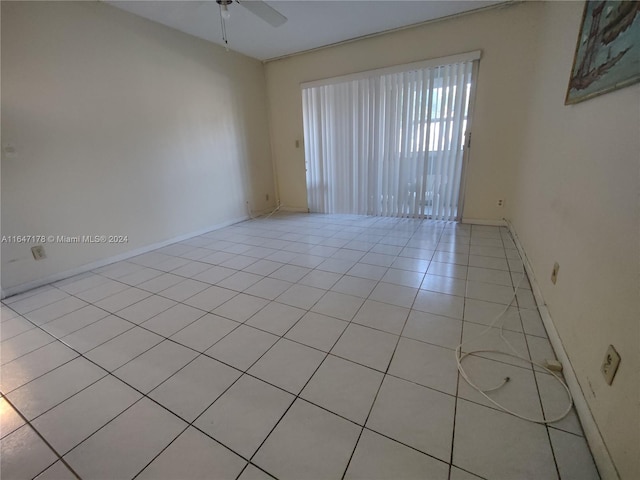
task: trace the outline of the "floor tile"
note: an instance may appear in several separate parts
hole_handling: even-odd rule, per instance
[[[9,399],[27,419],[31,420],[105,376],[106,372],[85,359],[79,357],[18,388],[7,395]]]
[[[313,270],[310,272],[301,279],[300,279],[298,283],[305,285],[327,290],[331,288],[342,276],[341,274],[320,270]]]
[[[384,372],[387,368],[398,340],[397,336],[355,324],[350,324],[331,351],[332,354]]]
[[[472,474],[455,466],[452,466],[451,469],[449,480],[480,480],[483,478]]]
[[[247,321],[246,324],[274,334],[279,336],[283,335],[305,314],[305,310],[275,302],[271,302]]]
[[[398,257],[391,266],[393,269],[397,269],[416,272],[424,274],[427,270],[430,262],[427,260],[423,260],[405,257]]]
[[[544,426],[519,419],[511,415],[463,400],[459,400],[457,405],[455,438],[453,456],[453,463],[464,469],[486,478],[555,479],[557,475],[549,440]],[[482,442],[477,441],[481,434]]]
[[[246,370],[262,356],[278,339],[278,337],[269,333],[247,326],[241,325],[205,352],[206,354],[227,364],[244,371]]]
[[[3,438],[16,430],[26,423],[18,413],[5,398],[0,398],[0,438]]]
[[[107,280],[107,281],[95,287],[75,294],[79,298],[90,303],[95,303],[101,300],[130,288],[128,285],[114,280]]]
[[[339,274],[345,274],[356,264],[356,260],[352,261],[339,258],[329,258],[316,267],[317,270],[319,270]],[[357,252],[357,255],[362,255],[362,252]]]
[[[383,378],[383,374],[363,366],[330,355],[325,360],[299,395],[305,399],[359,424],[363,425],[368,415],[376,394]]]
[[[387,267],[378,266],[361,263],[357,263],[350,269],[346,273],[351,276],[365,278],[377,281],[381,280],[384,275],[388,269]]]
[[[565,389],[555,377],[549,374],[536,372],[535,374],[541,401],[546,419],[555,419],[562,415],[568,407],[569,401],[568,395]],[[565,417],[549,426],[555,428],[578,435],[583,435],[582,427],[575,411],[575,406]]]
[[[204,311],[211,311],[238,295],[238,292],[216,286],[212,286],[208,288],[184,301],[184,303]]]
[[[506,259],[502,258],[490,257],[473,255],[469,255],[469,267],[475,267],[493,269],[509,271],[509,266]]]
[[[331,290],[336,292],[359,297],[363,298],[367,298],[377,284],[378,281],[345,275],[331,287]]]
[[[109,313],[92,305],[89,305],[80,309],[63,316],[57,319],[42,325],[41,328],[57,338],[61,338],[97,321],[109,316]]]
[[[449,349],[406,338],[401,338],[393,357],[388,373],[393,375],[452,395],[456,395],[458,372],[454,352]]]
[[[424,273],[398,269],[394,268],[390,268],[381,279],[383,282],[415,288],[419,288],[422,283],[424,277]]]
[[[366,427],[442,460],[448,462],[450,457],[453,434],[454,397],[393,377],[386,375],[370,416],[367,422]]]
[[[23,356],[3,366],[2,372],[0,390],[5,394],[23,385],[69,361],[78,356],[78,354],[60,342],[54,342]]]
[[[180,370],[166,381],[150,392],[149,396],[185,420],[191,422],[206,409],[234,382],[240,377],[241,372],[205,356],[200,356]]]
[[[87,305],[87,303],[75,297],[68,297],[25,314],[25,318],[38,325],[49,322],[83,307]]]
[[[215,309],[213,313],[220,316],[225,317],[238,322],[244,322],[250,318],[269,303],[268,300],[254,296],[241,293],[226,302]]]
[[[182,302],[208,288],[210,286],[203,282],[199,282],[191,279],[187,279],[159,292],[159,295],[169,298],[178,302]]]
[[[418,289],[404,286],[380,282],[374,289],[369,298],[381,302],[403,307],[410,308],[413,304]]]
[[[522,324],[525,334],[532,335],[547,338],[548,336],[540,315],[537,310],[523,309],[519,311],[522,322]]]
[[[211,314],[207,314],[176,333],[170,337],[174,341],[202,353],[239,326],[237,322]]]
[[[272,278],[264,278],[245,290],[245,293],[266,299],[273,300],[282,294],[292,286],[292,283]]]
[[[248,373],[294,394],[298,394],[314,373],[327,354],[314,349],[288,340],[283,338],[276,343],[264,356],[249,369]]]
[[[513,356],[514,352],[505,341],[501,337],[501,332],[499,328],[493,328],[489,329],[486,326],[465,322],[463,329],[463,341],[462,351],[467,352],[480,350],[484,351],[477,354],[479,356],[531,369],[529,363]],[[528,358],[527,347],[523,333],[506,330],[502,330],[502,335],[521,357]],[[495,350],[505,353],[509,355],[485,351],[488,350]]]
[[[170,308],[176,304],[176,302],[161,296],[156,295],[152,295],[136,303],[117,312],[117,316],[121,317],[134,323],[139,324]]]
[[[513,287],[472,281],[467,281],[467,295],[469,298],[508,305],[514,298],[514,291]]]
[[[451,277],[440,276],[436,275],[426,274],[420,288],[425,290],[452,295],[465,296],[466,285],[464,280],[458,279]]]
[[[199,281],[213,285],[236,273],[236,271],[230,268],[226,268],[219,266],[211,266],[210,264],[206,264],[209,268],[193,276],[193,279]]]
[[[284,337],[323,351],[328,352],[333,346],[347,326],[347,322],[334,318],[312,312],[307,312],[288,332]]]
[[[173,480],[177,479],[186,480],[195,480],[209,478],[229,479],[236,478],[246,463],[243,459],[192,427],[189,427],[143,470],[137,478],[141,480]]]
[[[290,409],[254,457],[254,463],[281,479],[337,479],[341,478],[357,441],[360,430],[356,425],[317,407],[298,399]]]
[[[560,478],[566,479],[599,480],[599,475],[587,443],[583,437],[553,429],[549,429],[549,433],[555,457],[560,475]]]
[[[145,267],[140,270],[123,276],[117,280],[121,282],[131,286],[136,286],[159,276],[164,272],[154,269]]]
[[[289,288],[282,294],[276,298],[276,301],[292,306],[308,310],[327,292],[317,288],[295,284]]]
[[[294,400],[294,396],[268,384],[252,377],[244,375],[195,421],[194,425],[235,451],[248,458],[253,455]]]
[[[65,456],[65,458],[78,474],[84,478],[132,478],[169,444],[187,425],[182,421],[148,399],[143,398],[122,414]]]
[[[89,325],[66,336],[60,340],[80,353],[84,353],[135,327],[132,323],[112,315],[107,317]]]
[[[186,348],[166,339],[165,341],[157,345],[113,372],[115,376],[144,393],[147,393],[174,374],[197,356],[198,354],[192,350]]]
[[[3,478],[10,479],[27,479],[32,478],[57,460],[55,453],[49,448],[29,425],[25,425],[3,438],[0,448],[0,468]]]
[[[149,292],[139,289],[130,287],[120,292],[94,303],[97,307],[112,313],[116,312],[150,296]]]
[[[393,479],[416,480],[426,478],[436,480],[447,480],[449,469],[447,464],[369,430],[365,429],[359,441],[346,473],[345,480],[382,480]]]
[[[352,321],[361,325],[367,326],[394,334],[399,335],[403,328],[410,310],[406,308],[379,302],[372,300],[366,300]]]
[[[342,320],[349,321],[353,318],[361,306],[364,302],[364,299],[353,296],[329,291],[322,298],[315,303],[311,309],[312,311],[337,318]]]
[[[204,311],[182,304],[176,304],[176,305],[140,324],[142,328],[152,331],[160,335],[168,337],[174,334],[194,322],[198,319],[205,315]]]
[[[427,273],[433,275],[443,276],[456,278],[464,280],[467,278],[468,272],[468,266],[432,261],[428,267]]]
[[[265,276],[269,275],[284,265],[282,263],[264,259],[258,260],[256,261],[254,257],[254,263],[248,266],[243,269],[244,271],[258,275]]]
[[[402,336],[452,349],[455,349],[461,341],[462,335],[462,328],[463,322],[453,318],[412,310],[404,328]]]
[[[474,356],[464,358],[462,364],[469,379],[481,389],[493,389],[502,385],[505,379],[510,378],[502,387],[487,393],[491,399],[516,413],[535,419],[542,419],[542,413],[532,369],[522,368]],[[459,383],[458,397],[493,408],[498,408],[474,389],[461,377]]]
[[[446,316],[454,318],[462,319],[464,307],[464,298],[456,296],[423,290],[419,290],[413,308],[420,311]]]
[[[0,361],[3,365],[16,359],[56,340],[56,339],[47,333],[39,329],[32,329],[23,333],[8,340],[0,342]]]
[[[272,477],[253,465],[249,463],[246,468],[238,478],[238,480],[270,480],[274,477]]]
[[[142,395],[112,376],[107,376],[58,405],[33,421],[33,425],[56,450],[59,454],[64,454],[123,411],[139,399]]]
[[[474,267],[469,267],[467,279],[473,281],[489,283],[508,286],[512,286],[511,275],[507,271]]]
[[[498,320],[506,329],[514,331],[522,332],[522,325],[520,320],[520,316],[516,307],[510,307],[505,311],[506,305],[466,298],[465,301],[464,320],[484,325],[489,325],[496,320],[497,316],[503,316]]]
[[[270,273],[270,277],[285,281],[292,282],[297,282],[303,277],[311,271],[311,269],[304,267],[292,265],[285,265],[280,268],[271,274]]]
[[[8,299],[3,300],[11,306],[11,309],[20,314],[25,314],[33,311],[68,297],[67,293],[56,288],[47,286],[42,288],[39,293],[27,292],[21,296],[17,295]]]
[[[135,327],[121,334],[93,349],[85,353],[86,357],[108,371],[113,371],[161,342],[165,338],[141,328]]]
[[[10,339],[27,331],[35,328],[35,325],[24,318],[17,315],[16,317],[6,320],[3,317],[2,325],[0,329],[0,340],[4,341]]]
[[[35,476],[35,480],[76,480],[77,476],[72,473],[64,464],[62,461],[57,461],[36,477]]]

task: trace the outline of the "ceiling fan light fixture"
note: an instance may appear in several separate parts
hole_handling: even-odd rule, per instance
[[[221,17],[225,20],[229,20],[231,16],[231,14],[228,8],[228,5],[223,3],[223,4],[220,5],[221,11]]]

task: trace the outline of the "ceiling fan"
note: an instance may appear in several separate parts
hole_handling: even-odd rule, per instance
[[[286,22],[287,18],[262,0],[215,0],[220,6],[221,16],[223,20],[228,20],[230,17],[229,5],[235,2],[242,6],[261,19],[274,27],[278,27]]]
[[[222,37],[226,50],[229,51],[225,20],[229,20],[231,14],[229,7],[234,1],[251,12],[252,13],[274,27],[279,27],[287,21],[287,18],[262,0],[216,0],[220,7],[220,17],[221,21]]]

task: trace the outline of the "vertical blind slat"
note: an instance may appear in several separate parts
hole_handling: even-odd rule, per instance
[[[471,82],[476,81],[473,77],[473,61],[446,65],[303,88],[302,93],[308,199],[310,211],[328,213],[347,213],[452,220],[458,217],[463,151]]]

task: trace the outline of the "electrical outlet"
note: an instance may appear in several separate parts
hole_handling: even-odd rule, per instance
[[[502,199],[498,199],[497,202],[497,206],[499,207],[503,207],[504,205],[504,200]]]
[[[611,385],[615,376],[621,360],[620,356],[613,346],[610,344],[606,352],[604,360],[601,366],[601,371],[604,377],[607,384]]]
[[[556,284],[559,270],[559,264],[556,262],[555,261],[553,268],[551,276],[551,281],[554,285]]]
[[[32,254],[35,260],[40,260],[46,258],[46,256],[44,248],[42,245],[38,245],[31,248]]]
[[[267,202],[269,201],[269,194],[267,193],[265,197]]]

